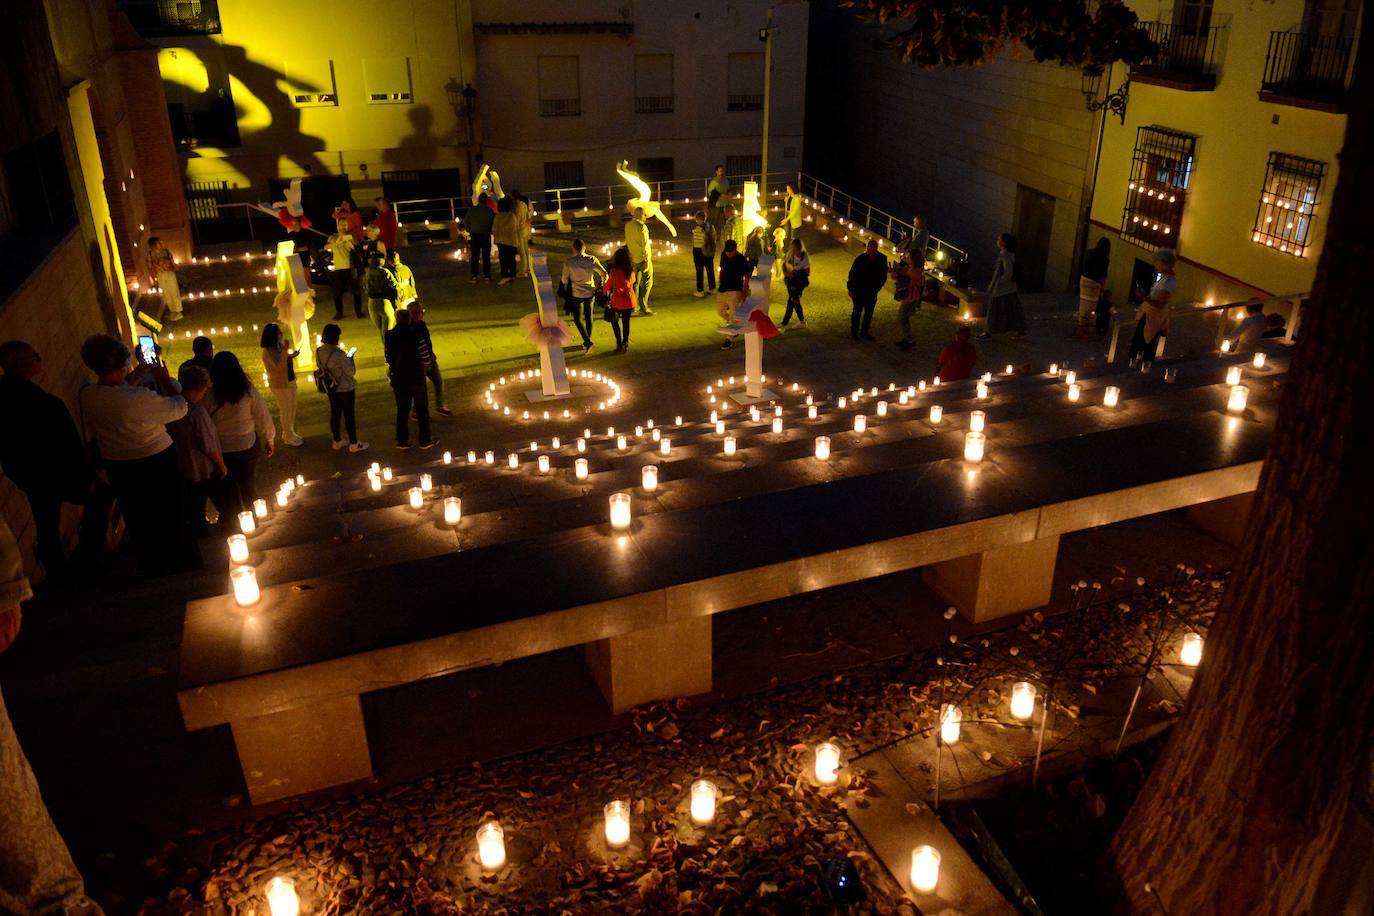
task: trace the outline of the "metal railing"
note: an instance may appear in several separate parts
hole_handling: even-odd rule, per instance
[[[540,117],[555,117],[576,116],[581,115],[580,98],[570,98],[566,99],[540,99]]]
[[[635,113],[672,113],[675,109],[675,98],[671,95],[666,96],[635,96]]]
[[[170,36],[221,33],[221,27],[217,0],[125,0],[121,5],[135,30],[144,37]]]
[[[1290,32],[1275,32],[1271,34],[1261,90],[1281,96],[1327,102],[1341,102],[1348,90],[1354,54],[1354,39]]]
[[[635,191],[622,182],[608,186],[545,189],[544,194],[546,212],[567,212],[575,217],[578,212],[598,213],[622,207]],[[654,199],[667,206],[706,205],[710,178],[686,178],[660,181],[648,181]],[[768,174],[766,186],[760,188],[771,197],[780,197],[786,183],[798,179],[797,172],[773,172]],[[740,186],[746,181],[759,181],[759,174],[727,175],[726,180],[736,192],[733,196],[738,200]]]
[[[801,173],[799,191],[805,202],[824,217],[834,216],[844,228],[856,228],[862,237],[870,233],[882,239],[893,243],[914,233],[913,224],[892,214],[854,197],[805,173]],[[948,265],[969,260],[967,251],[931,234],[927,250],[927,259]]]
[[[1286,321],[1284,343],[1291,344],[1298,330],[1301,315],[1300,304],[1310,297],[1309,291],[1279,296],[1259,297],[1223,304],[1195,304],[1190,307],[1170,310],[1169,323],[1171,329],[1176,323],[1216,319],[1217,325],[1213,346],[1219,350],[1233,321],[1237,321],[1245,315],[1247,306],[1258,302],[1266,306],[1266,313],[1271,311],[1284,315]],[[1108,364],[1115,363],[1122,331],[1128,329],[1133,333],[1140,317],[1136,314],[1129,317],[1116,319],[1111,323],[1110,342],[1106,360]],[[1156,354],[1156,358],[1162,358],[1166,337],[1161,339]],[[1236,311],[1239,317],[1230,313]]]
[[[202,246],[244,241],[259,242],[266,246],[270,246],[285,238],[286,232],[278,219],[275,211],[257,204],[244,202],[224,202],[211,205],[215,214],[212,218],[201,215],[193,216],[191,224],[193,242],[197,246]],[[312,227],[306,230],[326,239],[329,234]]]
[[[1133,73],[1157,76],[1200,85],[1214,85],[1216,80],[1219,35],[1223,27],[1187,28],[1170,23],[1155,21],[1140,24],[1157,47],[1156,53],[1148,60],[1131,68]]]

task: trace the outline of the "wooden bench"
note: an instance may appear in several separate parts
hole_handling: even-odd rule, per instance
[[[1256,390],[1251,419],[1210,412],[995,450],[975,469],[961,461],[958,437],[929,436],[925,463],[638,518],[629,534],[615,535],[603,524],[584,525],[519,541],[456,552],[264,589],[262,602],[247,616],[226,596],[193,603],[187,608],[178,699],[188,729],[230,724],[251,798],[259,803],[369,777],[372,772],[360,698],[363,693],[579,645],[613,710],[712,689],[711,618],[716,613],[925,566],[928,582],[977,622],[1041,606],[1048,600],[1060,536],[1066,533],[1182,507],[1221,506],[1197,517],[1236,529],[1239,504],[1256,485],[1271,424],[1258,422],[1273,395]]]

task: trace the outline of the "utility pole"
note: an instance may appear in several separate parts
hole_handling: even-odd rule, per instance
[[[768,211],[767,179],[769,160],[769,141],[770,119],[772,54],[773,11],[771,1],[768,10],[766,27],[760,31],[759,37],[765,44],[765,53],[763,83],[762,140],[761,167],[760,185],[761,189],[761,210],[765,215]]]

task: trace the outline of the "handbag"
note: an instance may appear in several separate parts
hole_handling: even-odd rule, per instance
[[[326,360],[325,366],[320,366],[314,374],[314,380],[316,388],[321,394],[328,395],[334,393],[338,387],[338,382],[328,370],[328,360]]]

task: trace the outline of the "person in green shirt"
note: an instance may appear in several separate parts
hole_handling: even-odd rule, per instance
[[[638,305],[638,315],[642,317],[652,315],[653,311],[647,306],[653,283],[652,246],[643,208],[636,207],[633,213],[633,219],[625,224],[625,240],[633,266],[636,298]]]
[[[729,191],[729,184],[725,174],[725,166],[717,164],[714,170],[714,175],[707,187],[707,200],[708,220],[715,229],[718,240],[724,238],[721,231],[726,215],[724,210]]]

